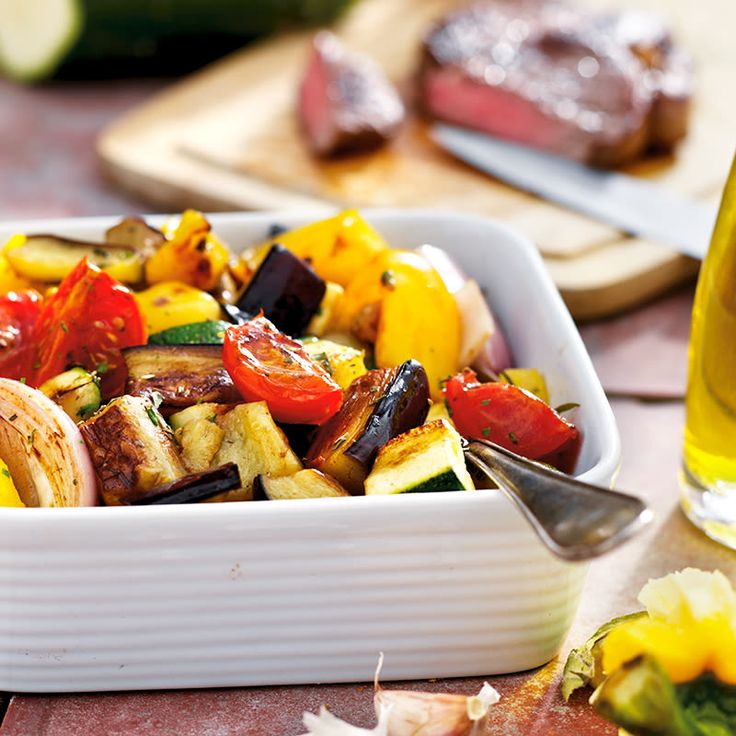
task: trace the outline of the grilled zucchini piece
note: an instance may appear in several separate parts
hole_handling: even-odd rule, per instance
[[[188,422],[174,433],[180,445],[182,458],[188,470],[194,473],[203,471],[211,467],[214,458],[221,446],[224,436],[224,432],[216,423],[217,415],[213,413],[210,417],[198,419]]]
[[[157,486],[172,482],[187,473],[172,434],[163,417],[148,398],[125,395],[109,402],[104,408],[79,427],[85,441],[96,472],[101,493],[106,504],[111,505],[134,503],[136,499]]]
[[[196,420],[208,420],[212,423],[217,421],[217,418],[225,414],[233,408],[233,405],[208,402],[203,402],[188,407],[169,416],[168,420],[173,430],[177,430]]]
[[[440,419],[415,428],[393,439],[380,450],[372,470],[365,482],[365,495],[383,495],[413,492],[475,490],[465,464],[460,435],[445,421]]]
[[[351,495],[335,480],[315,469],[304,469],[291,476],[275,477],[264,475],[257,476],[254,482],[254,500],[279,500],[330,497],[343,497]]]
[[[147,345],[128,348],[122,351],[128,371],[126,393],[136,396],[150,396],[157,392],[161,397],[161,408],[164,413],[193,405],[199,402],[237,403],[241,398],[222,362],[222,350],[221,346],[199,345],[176,346],[170,345]]]
[[[223,494],[211,500],[251,500],[253,496],[253,485],[255,477],[261,474],[277,477],[294,474],[303,468],[300,461],[291,449],[283,432],[275,423],[265,401],[237,405],[225,415],[217,418],[217,423],[224,433],[221,445],[212,462],[213,465],[220,465],[230,462],[236,462],[240,472],[242,485],[240,489]]]
[[[306,465],[323,471],[336,479],[352,494],[363,493],[363,484],[378,450],[392,438],[422,423],[426,417],[429,407],[429,389],[426,373],[420,364],[412,360],[397,367],[372,370],[356,379],[347,391],[340,411],[321,426],[307,454]]]
[[[5,255],[15,271],[22,276],[38,281],[49,282],[58,282],[64,279],[84,257],[119,281],[130,284],[140,283],[143,276],[143,263],[141,255],[132,248],[109,243],[101,244],[72,240],[54,235],[38,234],[12,240],[5,249]]]
[[[56,403],[77,423],[85,420],[92,416],[100,407],[102,398],[100,389],[99,378],[81,367],[75,367],[44,382],[39,388],[42,392]]]
[[[220,320],[206,320],[169,328],[150,335],[148,339],[148,345],[220,345],[224,344],[224,332],[231,324]]]

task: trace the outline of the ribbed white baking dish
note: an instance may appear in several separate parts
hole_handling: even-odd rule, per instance
[[[497,674],[539,666],[557,653],[576,610],[586,567],[559,562],[546,552],[513,506],[498,491],[149,508],[0,509],[0,690],[48,692],[332,682],[370,679],[380,650],[386,653],[385,679]],[[579,401],[576,420],[585,435],[578,474],[588,481],[609,484],[619,461],[619,441],[613,416],[573,323],[532,245],[505,226],[482,218],[435,211],[374,210],[364,213],[395,247],[414,247],[427,241],[448,251],[480,282],[508,334],[518,363],[542,368],[551,387],[553,403]],[[289,226],[315,219],[316,213],[219,214],[211,218],[217,230],[235,249],[259,241],[274,221]],[[0,234],[40,231],[97,239],[115,217],[1,224]]]

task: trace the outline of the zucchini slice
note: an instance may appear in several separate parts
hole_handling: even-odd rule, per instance
[[[74,421],[78,423],[89,418],[100,408],[102,399],[98,377],[81,367],[75,367],[44,382],[39,388],[43,393],[60,406]]]
[[[363,493],[363,484],[378,450],[392,438],[424,422],[429,408],[429,390],[427,376],[422,366],[416,361],[410,360],[397,367],[372,370],[354,380],[347,391],[340,411],[320,427],[306,457],[306,465],[320,470],[335,478],[351,493],[358,494]]]
[[[236,306],[245,313],[256,314],[262,310],[265,317],[271,321],[279,330],[292,337],[298,337],[302,335],[312,318],[319,309],[326,290],[325,282],[303,261],[281,245],[274,244],[269,250],[265,258],[251,279]]]
[[[336,480],[315,469],[304,469],[291,476],[273,477],[262,475],[257,476],[254,482],[254,500],[280,500],[331,497],[344,497],[350,495]]]
[[[5,75],[19,81],[35,81],[51,74],[77,40],[81,32],[83,14],[80,0],[22,0],[15,2],[0,2],[0,67]]]
[[[148,345],[222,345],[224,341],[224,332],[231,324],[220,320],[207,320],[169,328],[149,336]]]
[[[126,348],[122,352],[128,371],[126,393],[135,396],[151,396],[156,393],[160,394],[162,411],[166,412],[190,406],[200,402],[236,403],[242,400],[222,362],[222,347],[209,345],[163,346],[148,345]]]
[[[475,490],[465,464],[460,435],[444,420],[440,419],[415,428],[393,439],[380,450],[372,470],[365,482],[365,495],[384,495],[413,492]]]
[[[33,280],[45,282],[58,282],[63,280],[84,257],[117,280],[129,284],[139,283],[143,277],[143,262],[140,254],[130,247],[108,244],[101,244],[72,240],[54,235],[39,234],[12,238],[3,252],[15,271],[19,274]]]

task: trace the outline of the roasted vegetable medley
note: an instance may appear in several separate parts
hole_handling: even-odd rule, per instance
[[[561,413],[575,406],[551,408],[543,375],[532,368],[514,367],[506,340],[479,287],[443,251],[425,244],[414,250],[395,250],[354,210],[289,231],[274,226],[259,245],[222,242],[201,212],[189,211],[160,231],[137,218],[127,218],[107,231],[104,242],[88,243],[46,234],[17,234],[3,247],[0,268],[0,506],[122,505],[276,499],[474,489],[463,458],[461,436],[487,439],[530,458],[572,473],[580,446],[581,434]]]

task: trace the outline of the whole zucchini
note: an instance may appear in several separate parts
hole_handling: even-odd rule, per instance
[[[329,23],[351,0],[163,0],[21,0],[24,12],[17,12],[16,2],[0,3],[0,69],[5,75],[20,81],[34,81],[50,77],[62,67],[66,75],[99,77],[120,74],[159,74],[185,71],[212,60],[254,38],[288,26]]]

